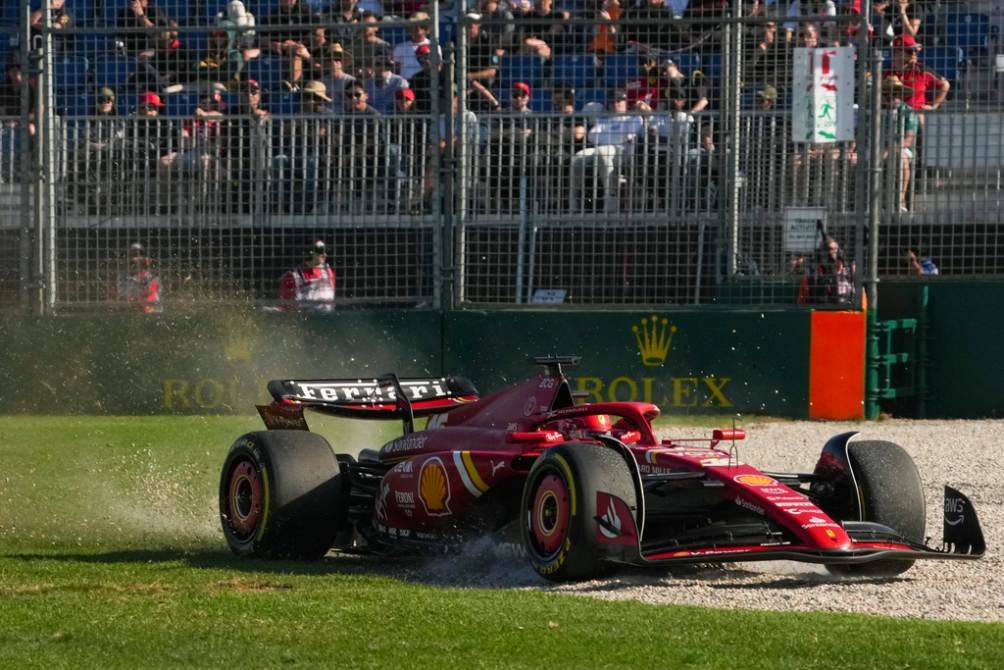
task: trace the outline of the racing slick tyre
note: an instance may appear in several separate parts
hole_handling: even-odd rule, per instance
[[[222,469],[219,492],[219,509],[224,534],[231,549],[237,555],[266,558],[289,558],[301,560],[319,560],[331,548],[337,534],[346,523],[348,488],[335,455],[327,441],[316,434],[298,430],[271,430],[245,434],[236,440],[229,452]]]
[[[922,543],[924,539],[926,516],[922,482],[915,464],[907,452],[895,443],[883,441],[854,441],[848,445],[848,455],[860,493],[861,519],[885,525],[898,532],[910,541]],[[913,565],[914,560],[888,559],[859,564],[833,564],[825,566],[833,574],[847,576],[887,577],[903,573]]]
[[[608,511],[597,509],[597,494],[601,491],[621,499],[628,507],[633,515],[637,513],[636,491],[630,470],[622,455],[610,448],[589,443],[569,443],[549,449],[536,460],[527,477],[522,494],[520,522],[522,544],[533,567],[542,576],[553,581],[581,580],[599,576],[612,570],[614,565],[605,561],[606,549],[598,540],[598,522]]]

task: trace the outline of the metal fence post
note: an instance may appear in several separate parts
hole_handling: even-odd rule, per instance
[[[727,163],[721,172],[723,183],[723,194],[719,200],[725,205],[721,208],[725,217],[724,230],[726,234],[727,264],[727,279],[731,280],[738,271],[739,225],[739,181],[740,115],[742,76],[742,21],[726,24],[724,35],[723,47],[724,78],[723,87],[725,95],[722,118]],[[742,19],[742,0],[732,0],[732,15],[737,19]]]
[[[37,174],[31,136],[29,130],[30,119],[33,112],[29,105],[29,77],[24,76],[21,83],[21,96],[20,123],[17,133],[15,154],[18,158],[21,183],[21,225],[19,233],[19,303],[23,312],[30,312],[36,304],[42,304],[33,293],[34,277],[32,242],[33,231],[37,231],[36,218],[33,214],[34,207],[33,190]],[[23,0],[21,10],[19,26],[19,53],[22,65],[33,63],[34,53],[32,49],[30,24],[31,4],[30,0]],[[25,67],[26,72],[36,68],[32,67]]]

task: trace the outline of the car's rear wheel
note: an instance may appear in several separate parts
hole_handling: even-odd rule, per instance
[[[923,542],[926,523],[926,513],[922,482],[915,464],[907,452],[895,443],[883,441],[852,441],[848,446],[848,455],[860,493],[861,519],[885,525],[898,532],[908,540],[919,543]],[[833,564],[826,567],[831,573],[844,576],[858,576],[881,577],[898,575],[909,569],[915,561],[899,559],[888,559],[859,564]]]
[[[597,538],[597,519],[606,514],[608,510],[597,510],[597,493],[602,491],[623,501],[632,512],[637,509],[636,493],[630,471],[620,454],[609,448],[593,444],[563,444],[548,450],[533,464],[524,486],[521,505],[521,538],[528,557],[535,570],[547,579],[558,581],[594,578],[612,570],[614,565],[604,561],[605,550]]]
[[[222,469],[219,492],[219,508],[224,535],[232,551],[238,555],[306,560],[317,560],[331,548],[337,534],[345,524],[347,512],[347,492],[337,459],[327,441],[314,433],[292,430],[277,430],[249,433],[239,438],[230,449]]]

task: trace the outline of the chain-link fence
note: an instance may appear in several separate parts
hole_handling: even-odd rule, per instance
[[[999,274],[1001,164],[1004,160],[1004,56],[998,38],[1004,13],[994,2],[875,3],[870,38],[862,38],[858,3],[715,1],[496,2],[445,4],[416,15],[420,3],[186,0],[48,0],[49,16],[6,2],[0,25],[0,54],[8,67],[0,104],[0,302],[67,309],[108,305],[136,241],[155,259],[166,306],[232,300],[275,303],[279,278],[316,238],[333,248],[338,301],[403,304],[564,302],[578,304],[795,304],[803,278],[814,273],[823,239],[803,222],[818,220],[864,274],[864,229],[873,205],[881,225],[877,261],[880,274]],[[798,90],[797,48],[823,53],[837,46],[856,46],[852,66],[855,135],[849,140],[818,142],[795,136],[807,90]],[[871,96],[873,61],[882,58],[884,97]],[[870,119],[881,118],[877,152],[870,152]]]

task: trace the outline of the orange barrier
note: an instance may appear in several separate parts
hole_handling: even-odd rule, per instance
[[[809,417],[813,419],[862,419],[864,415],[866,324],[866,312],[850,311],[834,312],[814,310],[811,314],[810,331],[809,391]]]

